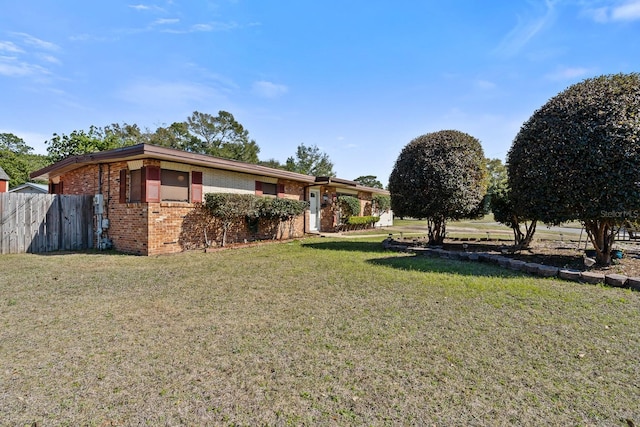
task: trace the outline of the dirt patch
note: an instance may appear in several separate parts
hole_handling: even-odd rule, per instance
[[[585,250],[583,244],[578,246],[577,242],[569,241],[556,241],[536,240],[529,249],[513,252],[513,247],[503,241],[446,241],[442,249],[475,252],[486,252],[499,253],[505,256],[523,261],[582,271],[591,271],[602,272],[606,274],[621,274],[631,277],[640,277],[640,245],[634,243],[620,242],[616,244],[616,248],[624,250],[622,259],[616,259],[611,266],[605,267],[593,266],[589,268],[585,266],[584,259]],[[404,239],[395,241],[415,245],[426,245],[426,239]]]

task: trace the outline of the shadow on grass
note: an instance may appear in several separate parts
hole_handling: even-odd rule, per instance
[[[383,249],[381,242],[368,242],[349,240],[343,241],[331,241],[325,242],[303,243],[303,247],[323,250],[346,251],[385,254],[395,254],[391,256],[371,259],[365,261],[370,264],[402,270],[439,273],[446,273],[471,276],[492,277],[523,277],[523,273],[503,269],[497,266],[476,262],[451,260],[436,258],[429,258],[421,256],[397,256],[397,253]]]
[[[527,276],[523,273],[503,269],[497,266],[477,262],[452,260],[436,258],[428,258],[421,256],[406,256],[402,257],[391,257],[379,258],[367,260],[367,262],[374,265],[393,268],[408,271],[415,271],[435,273],[445,273],[470,276],[495,277],[502,277],[509,278]]]
[[[382,246],[382,242],[372,242],[348,240],[342,241],[317,242],[311,243],[303,243],[302,247],[325,250],[345,251],[368,252],[376,252],[383,253],[386,251]]]

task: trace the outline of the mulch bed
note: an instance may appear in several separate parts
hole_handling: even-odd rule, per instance
[[[606,274],[621,274],[630,277],[640,277],[640,245],[627,242],[620,242],[615,245],[625,251],[622,259],[614,261],[613,265],[606,267],[594,266],[587,268],[584,264],[584,241],[579,248],[577,242],[569,241],[557,241],[535,240],[529,249],[515,252],[510,244],[504,241],[456,241],[446,240],[442,248],[446,250],[499,253],[504,256],[519,260],[573,270],[598,272]],[[422,239],[394,239],[396,243],[412,246],[426,246],[426,240]]]

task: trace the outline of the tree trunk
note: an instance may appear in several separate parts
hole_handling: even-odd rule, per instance
[[[427,218],[429,245],[442,245],[444,241],[446,230],[446,223],[445,218],[441,217],[434,218]]]
[[[221,246],[224,247],[226,244],[227,231],[230,225],[230,224],[225,222],[223,225],[223,231],[222,242]]]
[[[598,220],[585,220],[584,223],[585,229],[593,246],[596,251],[596,264],[603,266],[607,266],[611,264],[611,252],[617,231],[614,223],[609,219],[602,219]]]
[[[526,221],[523,222],[525,232],[523,233],[521,229],[521,225],[518,219],[514,216],[511,222],[511,227],[514,233],[514,242],[516,247],[520,249],[525,249],[529,248],[536,230],[537,220],[533,220],[527,225]]]
[[[525,231],[524,235],[519,244],[520,248],[523,249],[529,248],[533,239],[534,234],[536,229],[537,220],[533,220],[527,225],[526,220],[524,223]]]

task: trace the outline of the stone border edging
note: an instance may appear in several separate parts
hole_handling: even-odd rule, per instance
[[[385,239],[383,243],[383,247],[390,250],[414,253],[421,256],[436,257],[447,259],[491,263],[510,270],[523,272],[545,278],[557,278],[570,281],[593,284],[604,284],[614,287],[629,288],[640,292],[640,277],[630,277],[619,274],[606,274],[597,272],[563,269],[556,267],[513,259],[496,253],[486,252],[470,252],[450,251],[440,248],[412,247],[408,245],[404,245]]]

